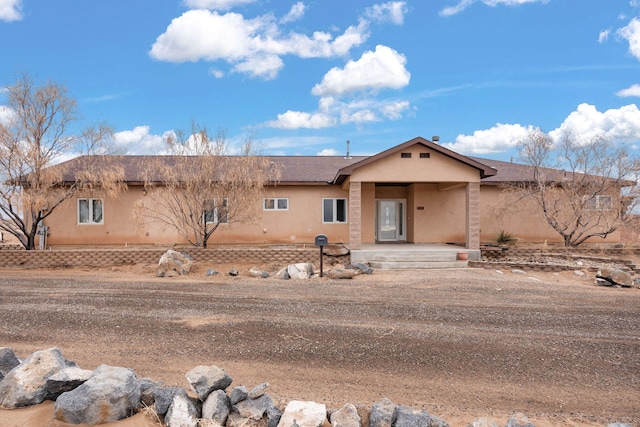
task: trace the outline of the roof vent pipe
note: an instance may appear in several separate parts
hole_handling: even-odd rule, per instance
[[[350,152],[350,142],[348,139],[346,142],[346,156],[343,158],[347,159],[351,159]]]
[[[435,135],[436,136],[432,136],[432,142],[436,142],[435,143],[439,142],[440,138],[439,136]]]

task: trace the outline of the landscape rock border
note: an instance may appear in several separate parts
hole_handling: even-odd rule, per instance
[[[3,346],[0,350],[0,372],[10,369],[0,381],[0,409],[12,409],[35,405],[48,400],[54,400],[54,418],[67,423],[95,425],[123,419],[141,411],[150,411],[167,427],[255,426],[280,427],[320,427],[327,421],[333,427],[449,427],[448,422],[421,409],[416,410],[384,398],[369,407],[347,403],[340,409],[328,409],[321,403],[293,400],[286,403],[266,393],[270,384],[262,383],[249,390],[243,384],[227,391],[234,379],[218,366],[197,366],[185,375],[191,392],[198,397],[193,397],[183,387],[167,387],[148,378],[138,378],[132,369],[101,365],[93,371],[82,370],[73,362],[66,360],[58,348],[37,351],[22,361],[18,359],[12,349]],[[505,427],[535,427],[523,413],[515,412],[508,420]],[[497,426],[496,422],[488,418],[478,418],[468,427],[485,426]],[[607,427],[632,427],[621,423],[612,423]]]

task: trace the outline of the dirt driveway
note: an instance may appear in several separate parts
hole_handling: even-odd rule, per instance
[[[22,357],[42,348],[59,347],[65,356],[88,370],[102,363],[133,368],[138,374],[172,385],[187,386],[183,374],[197,365],[217,364],[234,377],[234,383],[250,387],[266,381],[271,384],[270,393],[288,399],[312,400],[336,408],[347,402],[370,404],[383,397],[440,416],[454,425],[467,426],[476,417],[489,416],[503,423],[509,414],[520,410],[533,419],[536,425],[605,425],[616,420],[640,426],[640,289],[601,288],[571,273],[533,273],[529,276],[473,269],[394,272],[378,272],[349,281],[331,281],[325,278],[305,281],[284,281],[220,275],[207,278],[200,271],[187,278],[155,278],[151,266],[128,270],[0,270],[0,346],[10,346]]]

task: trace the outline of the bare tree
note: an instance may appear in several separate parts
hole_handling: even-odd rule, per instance
[[[24,74],[14,84],[6,89],[8,118],[0,123],[0,229],[15,236],[28,251],[34,249],[39,225],[62,203],[80,192],[104,192],[109,195],[115,195],[124,189],[122,169],[115,166],[107,166],[103,156],[84,156],[77,164],[82,165],[71,174],[63,163],[59,163],[63,158],[81,154],[107,154],[108,141],[112,131],[109,126],[102,124],[87,128],[78,135],[70,133],[70,125],[78,119],[75,99],[69,96],[65,87],[51,81],[41,86],[36,86],[30,76]]]
[[[506,201],[505,205],[527,209],[537,209],[546,221],[563,239],[565,246],[570,247],[577,246],[594,237],[605,238],[631,220],[633,210],[640,194],[635,181],[638,175],[640,164],[623,146],[613,144],[603,138],[596,138],[589,141],[582,141],[566,133],[555,143],[550,136],[539,130],[534,130],[519,145],[522,162],[530,166],[530,179],[510,183],[505,186]]]
[[[206,129],[194,125],[190,134],[179,132],[167,140],[170,155],[157,157],[142,167],[145,175],[145,186],[148,196],[137,201],[133,214],[141,225],[151,222],[160,223],[175,229],[190,244],[206,248],[210,237],[222,223],[253,223],[257,217],[257,210],[262,200],[265,185],[276,182],[279,177],[277,167],[266,158],[260,155],[255,146],[252,135],[248,137],[236,155],[229,154],[231,148],[224,131],[220,131],[211,139]]]

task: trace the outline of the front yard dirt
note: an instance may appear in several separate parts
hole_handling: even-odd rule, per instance
[[[92,369],[102,363],[133,368],[137,374],[172,385],[187,386],[184,374],[197,365],[220,365],[234,378],[234,385],[243,384],[250,388],[265,381],[271,384],[269,392],[284,399],[312,400],[336,408],[348,402],[370,405],[383,397],[442,417],[454,427],[469,425],[476,417],[493,417],[503,426],[510,414],[519,410],[529,416],[536,426],[593,426],[618,421],[640,426],[640,290],[595,287],[593,278],[580,278],[571,272],[518,274],[477,269],[403,271],[380,271],[341,282],[317,277],[303,282],[226,276],[231,267],[244,271],[251,266],[216,266],[220,275],[207,277],[198,269],[188,277],[156,278],[153,265],[96,270],[0,270],[0,346],[12,347],[22,358],[37,350],[55,346],[84,369]],[[0,411],[0,420],[11,418],[9,411]]]

